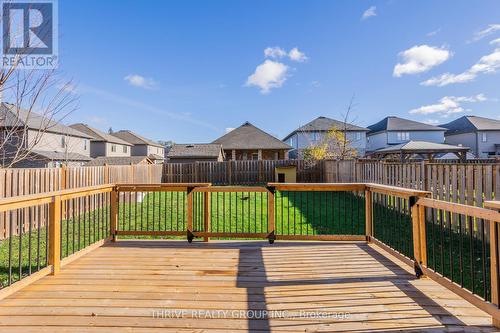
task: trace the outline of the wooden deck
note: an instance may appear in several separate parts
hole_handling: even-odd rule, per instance
[[[199,243],[188,244],[184,241],[120,241],[97,249],[64,267],[58,276],[47,276],[0,302],[0,332],[194,332],[278,331],[283,332],[371,332],[375,331],[434,332],[448,331],[483,332],[497,331],[490,326],[491,317],[430,279],[415,279],[410,268],[373,245],[368,245],[363,242],[278,242],[270,246],[266,242],[242,241]],[[266,310],[272,318],[251,319],[247,316],[262,316]]]

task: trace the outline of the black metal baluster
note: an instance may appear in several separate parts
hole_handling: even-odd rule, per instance
[[[32,212],[34,208],[35,207],[32,207],[28,208],[28,219],[29,227],[28,234],[29,232],[28,247],[28,275],[31,275],[32,273],[32,221]]]
[[[474,233],[473,225],[473,221],[471,216],[468,216],[469,226],[469,230],[470,234],[469,236],[469,240],[470,250],[469,248],[470,254],[470,268],[471,282],[472,284],[471,289],[472,293],[475,293],[475,272],[474,265],[475,257],[474,259],[475,254],[474,247],[474,237],[473,233]]]
[[[462,222],[462,215],[458,214],[459,234],[459,261],[460,281],[460,286],[462,287],[464,286],[463,271],[463,247]]]

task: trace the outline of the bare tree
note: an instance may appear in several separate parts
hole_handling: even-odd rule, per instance
[[[330,159],[341,160],[351,159],[357,156],[358,152],[353,144],[356,138],[351,138],[348,134],[352,127],[355,120],[352,117],[352,113],[355,106],[353,95],[345,112],[341,114],[342,118],[340,125],[331,127],[319,141],[311,143],[310,146],[303,151],[303,159],[313,164],[320,160]]]
[[[45,133],[49,131],[71,113],[77,107],[77,100],[71,80],[64,80],[61,74],[55,69],[24,69],[20,63],[30,54],[20,53],[14,55],[14,61],[10,62],[9,66],[3,66],[0,71],[0,167],[10,167],[26,159],[37,159],[32,152],[42,139]]]

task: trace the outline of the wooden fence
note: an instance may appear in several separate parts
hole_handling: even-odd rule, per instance
[[[316,165],[310,165],[304,161],[288,160],[249,160],[247,161],[204,162],[184,163],[165,163],[163,170],[163,183],[179,183],[208,182],[217,185],[249,185],[262,184],[275,181],[275,168],[279,166],[284,166],[295,165],[297,168],[297,182],[324,182],[324,162],[317,163]]]
[[[0,169],[0,198],[5,198],[51,192],[61,190],[117,183],[157,183],[162,181],[162,165],[129,165],[126,166],[71,167],[67,168],[21,169]],[[30,225],[29,218],[42,226],[46,226],[46,207],[42,207],[37,212],[22,211],[24,210],[0,213],[0,240],[4,239],[11,235],[18,235],[21,229],[27,229]],[[24,223],[12,223],[12,231],[10,221],[17,221],[19,213]],[[92,203],[86,209],[90,210],[94,209]]]
[[[391,163],[375,161],[371,162],[363,161],[326,161],[324,166],[325,174],[325,182],[335,183],[340,182],[368,182],[414,189],[428,191],[432,193],[433,198],[446,201],[482,207],[485,200],[498,200],[500,196],[500,163],[432,163],[426,162],[402,163]]]

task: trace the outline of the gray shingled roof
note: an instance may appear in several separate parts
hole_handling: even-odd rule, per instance
[[[49,160],[66,161],[64,160],[73,161],[89,161],[93,159],[88,156],[86,156],[81,154],[69,152],[65,153],[66,152],[46,151],[34,150],[30,152],[30,153],[41,157]]]
[[[174,144],[170,149],[167,155],[168,158],[218,158],[221,152],[222,148],[222,144]]]
[[[33,130],[39,130],[51,133],[61,134],[90,139],[93,138],[87,134],[62,124],[52,119],[50,119],[34,112],[24,109],[17,109],[14,105],[7,103],[0,103],[0,127],[26,127]]]
[[[408,141],[410,142],[394,145],[376,150],[375,153],[405,152],[420,152],[427,151],[438,152],[461,151],[468,151],[469,149],[468,147],[458,146],[446,144],[436,143],[424,141]]]
[[[124,145],[132,146],[132,144],[119,138],[109,134],[105,133],[86,124],[80,123],[70,125],[70,127],[79,131],[87,134],[92,137],[91,141],[98,142],[107,142]]]
[[[286,136],[284,140],[288,139],[291,136],[298,132],[314,132],[319,131],[324,132],[328,131],[333,128],[342,129],[344,128],[344,122],[329,118],[327,117],[321,116],[304,125],[298,128]],[[348,124],[345,126],[347,131],[368,131],[368,128],[360,127],[352,124]]]
[[[148,145],[158,147],[163,147],[163,145],[141,136],[136,133],[129,130],[121,130],[110,134],[134,145]]]
[[[384,131],[445,131],[445,128],[435,126],[419,122],[393,116],[389,116],[375,124],[368,126],[369,131],[368,134],[373,134]]]
[[[141,156],[113,157],[108,157],[102,156],[94,159],[87,163],[85,164],[88,166],[93,166],[116,165],[133,165],[138,164],[146,160],[150,163],[151,163],[147,156]]]
[[[475,116],[464,116],[457,119],[446,124],[440,125],[442,127],[447,128],[446,135],[463,133],[474,132],[478,130],[481,131],[500,131],[500,120],[498,120],[487,118]]]
[[[244,124],[217,139],[213,141],[213,143],[222,144],[223,149],[284,149],[288,150],[293,148],[292,147],[271,135],[256,127],[249,122],[245,122]]]

